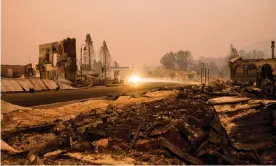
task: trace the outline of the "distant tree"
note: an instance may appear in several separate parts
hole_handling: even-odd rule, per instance
[[[245,58],[246,52],[245,50],[241,50],[240,49],[239,54],[242,58]]]
[[[183,51],[181,50],[176,53],[175,54],[176,60],[176,64],[178,69],[182,69],[186,71],[192,66],[192,61],[193,59],[191,53],[188,51]]]
[[[167,53],[162,57],[160,61],[163,67],[170,69],[174,69],[175,67],[175,56],[173,52],[168,52],[170,53]]]
[[[149,72],[150,71],[150,67],[148,65],[144,64],[142,68],[142,72],[145,74]]]
[[[197,61],[193,62],[190,66],[191,66],[190,69],[192,71],[194,71],[198,73],[201,73],[202,64],[201,63],[203,62],[199,61]]]
[[[256,50],[254,49],[246,52],[245,50],[240,50],[239,52],[240,56],[244,59],[263,59],[265,58],[265,54],[264,51],[260,50]]]
[[[222,60],[221,66],[219,71],[219,75],[221,78],[228,79],[230,78],[230,72],[229,63],[228,65],[230,57],[229,55],[224,58]]]
[[[230,69],[228,64],[224,64],[221,69],[220,76],[225,79],[229,79],[230,77]]]
[[[171,52],[167,53],[162,57],[160,61],[163,67],[170,69],[179,69],[187,71],[188,70],[192,67],[193,62],[193,58],[190,51],[186,51],[180,50],[179,51],[175,53]]]
[[[193,73],[189,73],[188,76],[189,81],[193,80],[194,76],[194,74]]]
[[[219,68],[216,63],[212,61],[212,63],[211,61],[208,65],[208,67],[210,74],[210,75],[217,76],[219,75]]]

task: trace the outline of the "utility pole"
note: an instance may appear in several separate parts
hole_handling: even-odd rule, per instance
[[[201,68],[201,86],[202,84],[202,66]]]
[[[84,49],[83,47],[84,51],[86,50],[85,44],[83,44],[82,44],[80,49],[81,49],[80,53],[81,59],[80,70],[81,68],[81,82],[82,80],[82,72],[83,68],[82,61],[82,46],[84,45]]]
[[[272,54],[272,59],[276,58],[274,56],[274,55],[275,41],[273,41],[271,42]]]
[[[203,74],[203,79],[204,77],[204,62],[203,64],[202,72]]]
[[[104,52],[105,64],[104,63],[105,67],[105,71],[104,69],[105,73],[105,78],[106,80],[106,76],[107,66],[107,61],[106,63],[107,60],[106,53],[105,49]]]
[[[82,47],[81,49],[80,55],[81,57],[80,69],[81,71],[81,82],[82,80]]]
[[[207,69],[205,67],[205,84],[206,86],[206,81],[207,79],[206,78],[207,74],[206,73]]]
[[[102,79],[103,81],[104,73],[104,67],[102,65]]]
[[[89,68],[88,68],[90,72],[91,70],[91,62],[90,49],[90,43],[88,44],[88,48],[89,62]]]
[[[202,79],[204,71],[204,67],[204,63],[200,63],[203,65],[203,67],[201,67],[201,85],[203,83]]]
[[[209,83],[209,67],[208,69],[208,85]]]

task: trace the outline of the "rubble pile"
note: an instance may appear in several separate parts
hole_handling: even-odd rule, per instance
[[[160,100],[156,100],[145,103],[123,104],[110,105],[105,111],[99,108],[93,109],[89,112],[80,114],[73,119],[65,121],[58,120],[54,122],[50,128],[34,128],[30,130],[21,130],[17,132],[2,132],[2,163],[17,164],[88,164],[201,164],[276,164],[275,131],[276,118],[275,107],[275,101],[257,100],[243,96],[240,92],[241,87],[233,87],[231,83],[218,82],[205,86],[192,85],[179,88],[170,88],[156,89],[161,91],[174,89],[178,91],[178,96],[170,96]],[[144,96],[153,97],[149,95],[144,92]],[[253,116],[254,123],[249,116]]]

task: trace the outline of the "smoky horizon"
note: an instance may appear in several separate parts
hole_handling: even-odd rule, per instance
[[[134,65],[141,68],[144,65],[155,66],[159,66],[161,57],[168,52],[176,52],[180,50],[186,51],[190,51],[194,59],[221,59],[229,54],[229,47],[231,43],[239,50],[251,51],[254,49],[263,51],[266,58],[271,57],[270,46],[268,43],[276,39],[276,22],[274,21],[276,1],[270,0],[254,0],[232,1],[228,0],[222,1],[215,0],[203,1],[198,0],[194,1],[190,1],[186,0],[182,1],[177,0],[171,1],[162,0],[160,1],[127,1],[123,0],[114,2],[110,1],[96,1],[84,0],[80,2],[72,0],[61,1],[45,0],[36,1],[34,0],[2,0],[2,64],[15,64],[22,65],[32,62],[37,62],[39,54],[39,45],[58,41],[67,38],[76,38],[76,48],[77,58],[80,59],[80,47],[85,41],[86,34],[90,34],[95,52],[96,56],[99,56],[101,47],[104,40],[106,41],[111,55],[121,66],[130,66]]]

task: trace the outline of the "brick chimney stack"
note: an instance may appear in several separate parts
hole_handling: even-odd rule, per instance
[[[272,59],[274,59],[274,52],[275,44],[274,46],[275,42],[276,41],[272,41],[271,43],[272,53]]]

